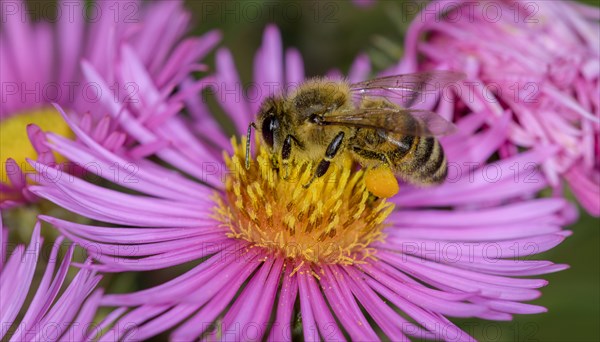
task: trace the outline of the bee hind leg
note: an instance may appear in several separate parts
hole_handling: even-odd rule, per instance
[[[377,198],[388,198],[393,196],[399,192],[399,185],[395,175],[391,168],[392,165],[388,156],[384,153],[363,149],[355,145],[352,149],[358,156],[369,161],[372,165],[366,168],[365,175],[365,186],[370,193]]]
[[[329,144],[327,148],[325,153],[325,157],[320,161],[312,177],[307,184],[303,185],[304,188],[308,188],[316,178],[322,177],[326,173],[329,168],[331,161],[339,151],[343,141],[344,135],[343,131],[337,134]]]
[[[383,164],[392,165],[390,160],[388,156],[384,153],[374,151],[366,149],[364,149],[358,146],[354,146],[353,145],[352,150],[360,159],[367,160],[371,162],[378,161],[382,163]]]

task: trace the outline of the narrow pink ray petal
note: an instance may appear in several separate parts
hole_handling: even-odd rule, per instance
[[[283,265],[283,261],[280,257],[275,260],[271,260],[267,259],[250,281],[242,293],[235,301],[222,320],[223,326],[229,329],[222,332],[223,339],[236,341],[239,340],[261,340],[266,331],[269,321],[276,294]]]
[[[256,113],[263,99],[271,95],[278,95],[284,87],[284,80],[283,50],[280,32],[277,27],[273,25],[268,25],[264,31],[263,38],[263,42],[256,55],[254,61],[254,71],[253,76],[261,95],[257,100],[249,101],[249,108],[252,113]]]
[[[350,68],[350,70],[348,74],[348,78],[349,82],[354,83],[368,79],[369,74],[371,70],[370,61],[367,55],[362,54],[356,57],[353,63]]]
[[[202,290],[209,283],[207,280],[221,283],[244,267],[244,264],[241,259],[236,262],[235,257],[239,257],[245,247],[238,245],[221,250],[216,250],[214,255],[201,264],[189,271],[163,284],[156,287],[127,294],[110,294],[103,297],[102,304],[108,306],[118,306],[127,305],[129,306],[142,305],[150,301],[154,301],[158,298],[163,301],[171,302],[187,293],[193,293],[198,289]],[[218,272],[222,272],[220,277],[213,279]],[[191,301],[194,299],[187,296],[187,300]],[[201,295],[196,295],[197,299],[201,299]],[[208,295],[205,290],[204,297]],[[214,286],[212,291],[215,291]]]
[[[19,312],[24,302],[32,281],[43,239],[40,236],[40,225],[38,221],[34,229],[30,243],[24,253],[25,255],[21,258],[19,254],[15,255],[19,257],[19,260],[11,258],[8,263],[11,264],[12,261],[20,263],[11,275],[6,271],[12,269],[8,265],[4,271],[0,276],[0,291],[4,293],[0,298],[0,321],[10,324],[5,325],[6,329],[13,323]],[[10,286],[5,286],[8,278],[21,280],[18,282],[13,282]],[[4,336],[6,332],[3,327],[0,338]]]
[[[409,325],[410,323],[396,313],[361,280],[362,276],[351,267],[346,267],[342,269],[348,274],[344,277],[353,294],[389,339],[393,340],[404,341],[409,339],[401,330],[401,325]],[[415,325],[415,332],[419,330]]]
[[[134,309],[118,319],[112,328],[103,335],[99,340],[99,342],[109,342],[123,340],[130,340],[134,338],[137,330],[136,327],[140,326],[145,321],[164,313],[169,309],[169,305],[146,305]]]
[[[298,50],[293,48],[286,49],[285,69],[285,79],[286,83],[291,84],[296,86],[300,84],[305,78],[304,69],[304,65],[301,54]]]
[[[268,341],[291,341],[292,337],[291,335],[293,326],[292,319],[293,308],[296,301],[296,297],[298,292],[298,288],[297,277],[292,276],[293,266],[290,262],[286,262],[285,269],[282,274],[282,284],[279,293],[279,300],[277,304],[275,320],[271,329]]]
[[[487,308],[467,303],[452,302],[439,298],[435,298],[415,290],[402,284],[402,282],[397,281],[377,268],[377,264],[361,266],[361,270],[373,277],[373,281],[368,281],[371,287],[375,286],[381,290],[382,289],[378,284],[385,286],[396,294],[411,298],[411,301],[419,303],[421,308],[456,317],[473,317],[487,310]]]
[[[297,273],[298,283],[298,294],[300,302],[300,307],[302,318],[302,331],[305,341],[317,341],[323,338],[319,333],[322,328],[317,321],[315,315],[314,308],[313,308],[311,295],[308,291],[308,286],[305,273],[309,272],[308,276],[312,276],[308,267],[302,266],[303,268]]]
[[[333,273],[340,274],[341,271],[335,267],[323,267],[320,278],[321,287],[326,297],[329,304],[343,326],[350,336],[352,340],[377,340],[378,336],[373,330],[361,311],[350,291],[340,286]]]
[[[216,54],[216,82],[214,85],[215,96],[220,105],[227,113],[236,127],[236,132],[241,134],[245,132],[253,115],[248,102],[242,90],[243,88],[233,61],[233,57],[228,49],[219,49]]]
[[[203,332],[208,329],[215,319],[231,301],[242,285],[247,280],[254,269],[259,266],[257,262],[251,260],[247,264],[245,269],[241,272],[236,272],[229,282],[221,284],[219,287],[220,292],[218,296],[214,296],[202,309],[174,331],[171,337],[174,341],[183,341],[197,338]],[[227,327],[221,327],[221,330],[226,331]],[[228,339],[224,335],[223,339]]]
[[[299,277],[304,277],[308,287],[308,291],[311,301],[311,305],[317,321],[320,334],[325,341],[343,341],[345,338],[341,329],[338,325],[329,308],[317,284],[313,275],[309,273],[304,274],[300,273]],[[300,289],[302,292],[302,285],[301,285]],[[299,283],[302,284],[302,280]]]

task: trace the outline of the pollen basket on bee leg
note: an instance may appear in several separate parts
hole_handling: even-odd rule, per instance
[[[371,168],[366,171],[365,180],[365,184],[367,189],[374,195],[381,198],[387,198],[391,197],[395,195],[399,192],[399,185],[397,179],[395,175],[387,165],[383,165],[375,168]]]

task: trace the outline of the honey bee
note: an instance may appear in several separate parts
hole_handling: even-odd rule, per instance
[[[315,179],[325,175],[331,164],[349,157],[364,168],[386,170],[391,172],[378,172],[374,184],[381,182],[393,185],[385,174],[395,175],[410,184],[426,186],[443,182],[447,174],[447,163],[442,147],[436,137],[451,133],[455,130],[455,126],[434,112],[426,110],[410,109],[424,93],[433,87],[437,90],[450,83],[459,81],[465,76],[460,73],[445,71],[428,72],[384,77],[351,84],[344,81],[310,80],[300,85],[296,91],[288,95],[268,97],[261,105],[255,123],[249,124],[246,148],[246,167],[249,167],[251,128],[255,128],[271,151],[274,162],[280,160],[286,177],[291,160],[306,160],[316,163],[312,179],[303,186],[308,187]],[[389,197],[385,191],[374,190],[375,186],[366,187],[378,197]],[[399,105],[389,100],[394,99]]]

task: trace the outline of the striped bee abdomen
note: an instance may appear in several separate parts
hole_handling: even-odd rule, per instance
[[[411,137],[412,145],[408,153],[400,148],[394,153],[390,153],[391,157],[396,157],[394,161],[398,174],[407,181],[414,184],[429,185],[440,184],[446,179],[447,173],[447,163],[443,149],[438,140],[432,137]]]

